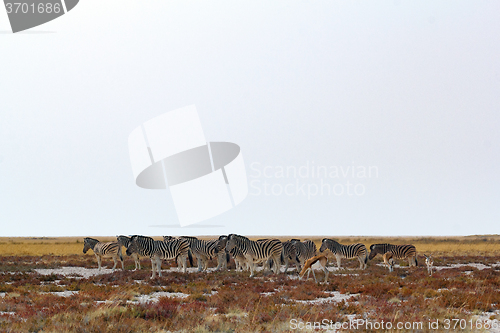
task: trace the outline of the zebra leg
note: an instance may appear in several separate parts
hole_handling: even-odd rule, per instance
[[[140,262],[137,254],[135,252],[132,256],[132,257],[134,260],[135,266],[135,270],[139,269],[138,268],[138,263],[140,266]]]
[[[284,256],[283,258],[285,263],[285,266],[284,273],[286,273],[289,267],[289,258],[288,258]]]
[[[159,277],[163,276],[161,274],[161,268],[162,258],[158,257],[157,260],[156,266],[158,273]]]
[[[152,272],[152,276],[151,279],[154,279],[156,276],[156,260],[153,256],[151,259]]]
[[[249,264],[250,272],[251,272],[250,277],[253,277],[255,273],[255,264],[253,262],[249,262],[247,261],[248,266]]]
[[[184,258],[183,263],[182,261],[183,267],[183,273],[186,273],[187,271],[187,254]]]
[[[336,258],[338,269],[341,270],[341,257],[338,255],[336,255]]]
[[[279,255],[278,257],[274,256],[273,259],[275,267],[273,269],[274,273],[276,274],[280,273],[280,267],[281,261]],[[287,262],[287,268],[288,266],[288,260]],[[286,273],[286,268],[285,271]]]
[[[116,257],[117,256],[113,256],[114,265],[112,269],[114,271],[117,265],[118,261]]]
[[[358,259],[360,263],[360,269],[363,269],[364,265],[364,261],[361,256],[358,256]]]
[[[96,256],[98,263],[98,269],[100,272],[101,268],[101,258],[100,256],[96,254]]]
[[[323,268],[323,269],[325,273],[325,278],[324,282],[326,283],[328,279],[329,272],[327,268],[326,267],[325,265]]]

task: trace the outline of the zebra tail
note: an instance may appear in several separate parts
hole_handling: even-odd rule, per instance
[[[191,249],[188,249],[188,257],[191,267],[194,267],[192,254]]]
[[[230,255],[227,251],[226,253],[226,263],[229,263],[230,261]]]
[[[121,250],[121,248],[119,252],[119,257],[122,262],[123,260],[123,256]]]
[[[365,257],[364,263],[367,264],[368,260],[368,253]]]
[[[280,255],[280,259],[281,265],[284,265],[285,264],[283,250]]]
[[[415,256],[415,263],[417,267],[418,265],[417,256]]]

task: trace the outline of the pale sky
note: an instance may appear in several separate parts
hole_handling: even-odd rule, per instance
[[[272,1],[154,1],[82,0],[71,12],[51,22],[24,32],[12,35],[5,10],[0,9],[0,236],[72,236],[134,234],[157,235],[214,235],[232,233],[251,235],[454,235],[500,234],[500,3],[496,1]],[[179,223],[169,190],[145,190],[135,185],[128,153],[128,135],[136,127],[162,113],[195,103],[208,141],[232,141],[241,147],[250,186],[249,196],[231,211],[200,223],[206,227],[174,228]]]

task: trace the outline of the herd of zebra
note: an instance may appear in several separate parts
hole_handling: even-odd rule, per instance
[[[284,273],[288,270],[290,263],[294,263],[301,278],[306,271],[312,271],[312,264],[319,262],[327,274],[326,264],[327,258],[324,252],[328,250],[336,257],[337,267],[341,269],[341,258],[358,259],[360,263],[360,269],[366,269],[368,260],[374,258],[377,254],[381,254],[385,264],[392,272],[394,264],[394,259],[407,259],[410,267],[418,265],[416,247],[411,245],[372,244],[368,253],[366,246],[361,243],[346,245],[341,244],[332,239],[324,238],[317,254],[317,248],[313,241],[294,239],[283,242],[278,239],[261,239],[253,241],[244,236],[233,234],[220,236],[218,239],[204,240],[189,236],[174,237],[170,236],[163,236],[163,240],[155,240],[151,237],[136,235],[130,237],[124,236],[117,236],[117,242],[101,242],[93,238],[85,238],[83,254],[92,249],[97,259],[99,271],[101,268],[101,257],[112,257],[114,261],[113,271],[119,260],[124,270],[122,246],[126,248],[126,254],[135,260],[135,269],[141,269],[139,257],[150,257],[152,265],[152,278],[156,278],[156,271],[161,277],[161,263],[163,259],[173,259],[177,261],[178,266],[185,274],[187,267],[187,260],[193,267],[193,255],[197,260],[198,272],[206,271],[210,259],[217,259],[218,265],[216,270],[227,269],[227,264],[232,256],[236,266],[236,270],[250,270],[250,277],[254,276],[257,265],[261,263],[268,269],[272,269],[276,274],[280,271],[281,265],[285,265]],[[432,275],[432,258],[425,255],[428,271]]]

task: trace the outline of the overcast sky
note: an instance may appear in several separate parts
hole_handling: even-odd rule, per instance
[[[23,33],[11,34],[6,12],[0,7],[0,236],[72,236],[132,234],[161,235],[213,235],[229,233],[256,235],[458,235],[500,233],[500,3],[496,1],[173,1],[82,0],[69,14]],[[203,222],[204,228],[174,228],[178,220],[169,190],[145,190],[135,185],[128,153],[128,136],[133,129],[159,114],[195,103],[208,141],[231,141],[241,146],[250,186],[248,197],[232,210]]]

